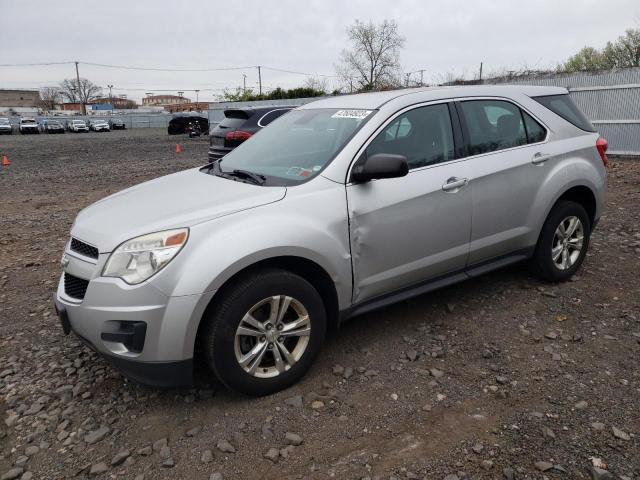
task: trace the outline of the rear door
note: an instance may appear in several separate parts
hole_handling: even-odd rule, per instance
[[[468,265],[472,266],[507,254],[524,253],[529,246],[531,235],[530,218],[537,192],[548,173],[554,158],[547,142],[548,132],[539,120],[510,100],[491,98],[466,100],[457,103],[469,156],[473,191],[473,204],[471,238]]]
[[[467,161],[458,158],[452,120],[456,113],[446,102],[411,108],[392,119],[375,137],[366,148],[365,153],[370,156],[379,153],[400,154],[407,157],[410,170],[407,176],[400,178],[377,180],[361,184],[348,184],[347,191],[350,221],[350,237],[354,278],[354,302],[360,302],[396,290],[417,285],[434,278],[453,272],[462,272],[468,255],[471,221],[471,190],[468,183],[470,173]]]

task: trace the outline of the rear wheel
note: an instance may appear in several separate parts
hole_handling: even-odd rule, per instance
[[[201,340],[201,344],[206,362],[219,379],[230,388],[248,395],[258,396],[273,393],[288,387],[296,382],[305,374],[321,347],[326,332],[326,314],[321,297],[312,285],[303,278],[287,271],[274,269],[260,271],[241,277],[226,289],[207,314]]]
[[[583,206],[575,202],[563,200],[557,203],[550,212],[542,229],[532,262],[533,271],[544,280],[555,282],[565,281],[573,276],[582,263],[587,252],[590,238],[590,220]]]

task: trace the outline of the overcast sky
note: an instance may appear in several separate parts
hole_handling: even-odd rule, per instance
[[[348,46],[345,29],[355,21],[395,19],[406,42],[400,58],[405,71],[425,69],[425,82],[440,82],[451,72],[471,78],[483,60],[485,70],[552,67],[586,45],[601,47],[609,40],[614,40],[628,28],[640,26],[640,2],[636,0],[478,0],[384,0],[276,0],[200,1],[117,0],[101,1],[33,0],[0,0],[0,64],[75,61],[141,67],[181,69],[219,68],[261,65],[280,69],[319,74],[333,75],[341,50]],[[256,68],[223,72],[163,72],[114,69],[80,64],[80,75],[102,86],[114,84],[114,94],[126,94],[131,98],[139,99],[153,89],[185,90],[187,96],[196,96],[188,90],[200,89],[199,100],[211,100],[224,89],[242,86],[244,72],[247,76],[247,87],[258,87]],[[41,67],[0,68],[0,88],[28,88],[54,85],[76,74],[72,64]],[[266,70],[262,71],[264,88],[300,86],[306,76]]]

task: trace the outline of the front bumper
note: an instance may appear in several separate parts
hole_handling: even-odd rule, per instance
[[[218,160],[223,157],[233,149],[228,148],[216,147],[218,148],[210,147],[208,151],[208,156],[209,162],[214,162]]]
[[[65,292],[64,273],[61,277],[54,299],[55,306],[66,333],[72,331],[94,350],[103,356],[118,370],[128,377],[143,384],[166,387],[189,386],[193,384],[193,358],[195,341],[199,322],[212,294],[167,296],[148,281],[132,286],[117,278],[108,278],[99,276],[109,254],[101,254],[97,261],[77,254],[67,249],[65,253],[66,266],[65,272],[77,278],[89,280],[84,299],[72,298]]]

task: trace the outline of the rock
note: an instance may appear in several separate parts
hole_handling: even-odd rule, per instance
[[[195,437],[202,429],[202,427],[198,426],[195,427],[187,431],[185,434],[188,437]]]
[[[587,408],[588,404],[586,401],[583,400],[578,402],[574,405],[574,408],[577,410],[583,410]]]
[[[222,452],[227,453],[235,453],[236,449],[225,439],[220,439],[217,444],[217,448]]]
[[[112,466],[118,466],[125,462],[126,459],[130,457],[130,452],[129,450],[125,450],[118,453],[112,458],[111,463]]]
[[[312,409],[317,410],[321,409],[325,406],[324,402],[323,402],[319,400],[316,400],[312,402],[311,407]]]
[[[159,452],[162,448],[167,446],[169,441],[165,438],[163,438],[158,440],[153,443],[153,451],[155,452]]]
[[[414,361],[418,358],[418,352],[414,349],[412,349],[408,351],[407,350],[406,355],[407,359],[413,362]]]
[[[153,452],[153,450],[151,446],[146,446],[137,450],[137,454],[143,456],[148,456],[152,454]]]
[[[483,460],[481,463],[481,467],[487,470],[492,468],[493,466],[493,461],[491,460]]]
[[[175,466],[175,463],[172,457],[169,457],[162,462],[162,467],[165,468],[171,468]]]
[[[159,452],[159,457],[164,460],[165,460],[171,457],[171,453],[170,448],[166,445],[162,447]]]
[[[391,399],[395,401],[397,401],[399,397],[397,393],[392,393],[390,396]]]
[[[24,471],[25,470],[21,467],[17,467],[11,469],[5,473],[0,478],[0,480],[14,480],[18,478]]]
[[[496,376],[496,382],[501,385],[504,385],[508,383],[508,379],[506,376],[498,375],[500,376]]]
[[[515,474],[513,469],[508,467],[507,467],[503,469],[503,476],[505,480],[514,480],[515,478]]]
[[[591,476],[592,480],[614,480],[615,477],[609,472],[606,470],[593,466],[591,466],[589,472]]]
[[[449,474],[444,477],[444,480],[459,480],[459,477],[455,474]]]
[[[205,450],[204,450],[201,456],[201,462],[206,464],[212,462],[214,457],[212,451],[209,449]]]
[[[38,453],[40,449],[39,448],[38,446],[30,446],[26,448],[25,449],[25,455],[29,457],[30,457]]]
[[[455,309],[455,305],[454,305],[450,303],[446,303],[446,305],[445,306],[448,313],[453,313],[454,309]]]
[[[134,476],[134,480],[145,480],[145,478],[144,474],[140,474],[135,477]]]
[[[625,441],[629,441],[631,438],[629,434],[618,428],[614,426],[612,426],[612,431],[613,435],[617,438]]]
[[[554,340],[558,338],[558,336],[556,332],[550,331],[552,332],[548,332],[544,334],[545,338],[552,340]]]
[[[483,445],[479,443],[476,443],[476,444],[472,446],[472,451],[477,454],[480,454],[484,449]]]
[[[349,379],[353,374],[353,368],[351,367],[345,367],[343,375],[344,380],[345,379]]]
[[[344,372],[344,368],[342,365],[338,364],[337,364],[333,366],[332,371],[333,375],[340,376],[342,376]]]
[[[94,464],[91,466],[89,474],[92,475],[99,475],[108,471],[108,466],[103,462],[99,462],[101,463]]]
[[[596,430],[601,431],[605,429],[605,424],[601,422],[594,422],[590,425]]]
[[[23,474],[20,478],[20,480],[32,480],[33,478],[33,473],[28,471],[24,473]]]
[[[546,426],[542,428],[543,437],[546,439],[549,439],[554,440],[556,437],[555,433],[548,427],[547,428]]]
[[[209,480],[223,480],[223,477],[221,473],[219,472],[214,472],[214,473],[210,475]]]
[[[432,368],[429,370],[431,375],[436,378],[439,378],[443,376],[444,374],[444,372],[436,368]]]
[[[266,453],[263,454],[264,458],[265,458],[273,462],[273,463],[277,463],[280,454],[278,449],[273,447],[268,449]]]
[[[554,466],[552,463],[544,461],[539,461],[534,464],[534,465],[536,469],[542,472],[548,471],[549,470],[553,468]]]
[[[295,433],[291,432],[287,432],[285,436],[285,439],[288,444],[296,446],[302,445],[303,441],[303,440],[301,436]]]
[[[296,395],[285,400],[284,403],[289,406],[296,408],[300,408],[303,407],[303,399],[301,395]]]
[[[89,432],[84,438],[84,442],[90,445],[98,442],[104,439],[110,431],[109,427],[103,426],[96,430]]]

